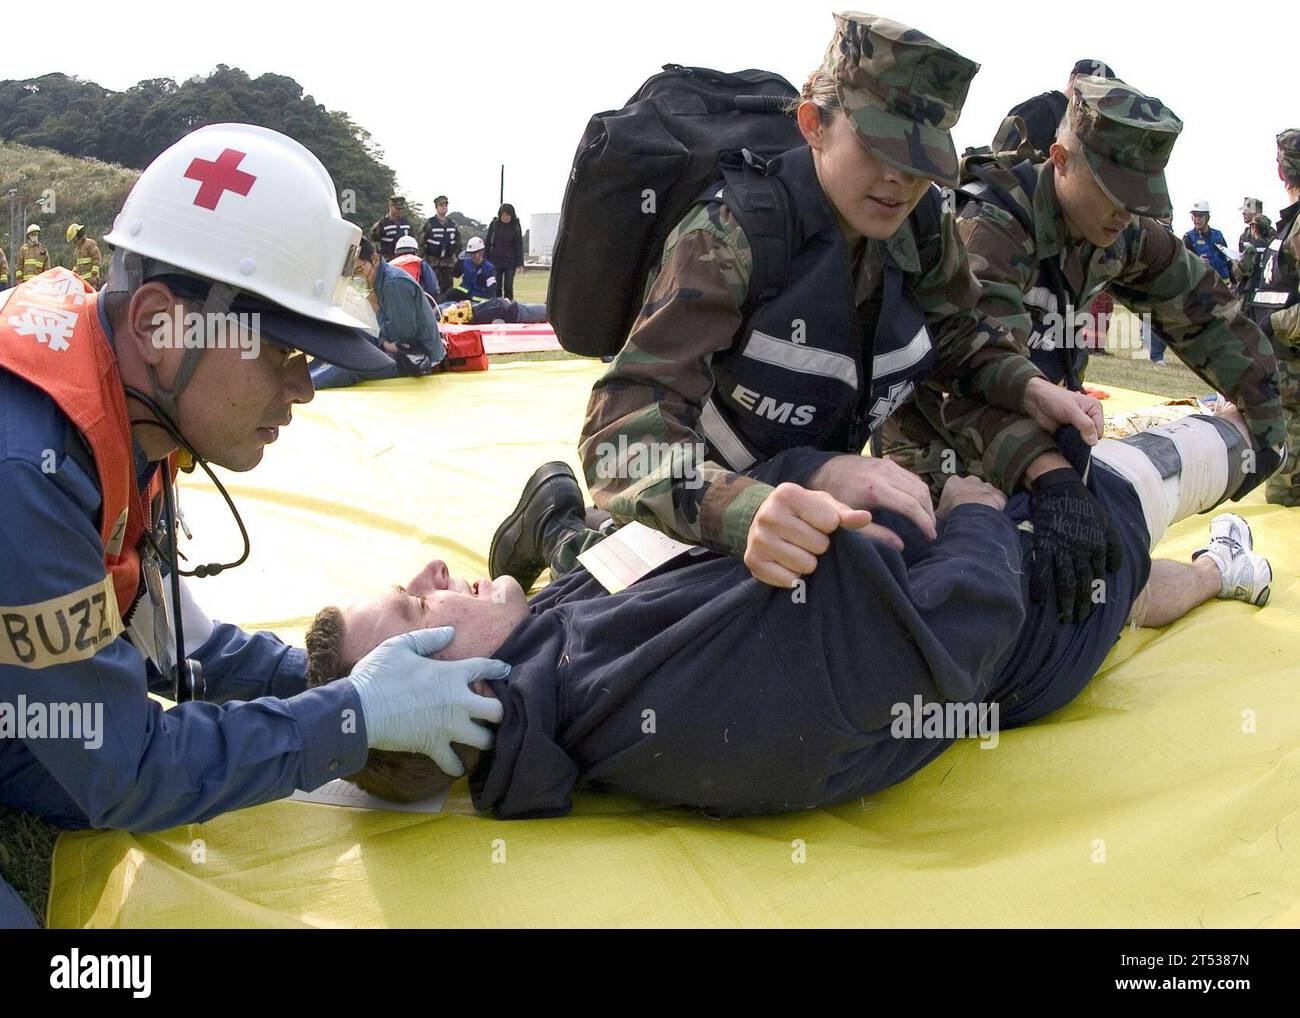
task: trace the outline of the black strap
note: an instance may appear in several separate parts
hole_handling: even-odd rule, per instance
[[[1034,236],[1034,225],[1031,214],[1012,196],[986,166],[973,167],[973,173],[994,197],[994,204],[1013,216],[1030,238]],[[1060,267],[1059,255],[1041,258],[1037,264],[1046,276],[1049,288],[1056,299],[1059,313],[1063,315],[1072,304],[1067,284]],[[1031,160],[1025,160],[1007,169],[1015,176],[1031,205],[1037,182],[1037,167]],[[1083,387],[1079,374],[1077,351],[1071,348],[1060,350],[1066,387],[1074,391],[1082,391]],[[962,192],[975,201],[988,200],[981,194],[971,195],[967,190]]]
[[[743,314],[747,317],[761,304],[775,297],[787,287],[791,257],[793,226],[788,192],[780,180],[768,172],[767,161],[746,149],[738,154],[726,154],[719,162],[725,184],[720,197],[728,206],[749,242],[753,258],[753,267]]]

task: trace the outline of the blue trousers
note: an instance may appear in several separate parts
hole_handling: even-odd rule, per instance
[[[316,390],[350,386],[366,380],[385,379],[399,377],[400,373],[398,367],[394,365],[370,371],[362,371],[347,369],[317,360],[310,368],[310,372],[313,385]]]
[[[1166,343],[1143,321],[1142,329],[1145,337],[1148,341],[1149,351],[1149,359],[1152,361],[1161,361],[1164,357],[1166,349]]]

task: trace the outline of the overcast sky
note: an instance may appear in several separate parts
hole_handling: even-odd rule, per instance
[[[574,151],[591,113],[622,106],[643,80],[669,61],[732,71],[754,66],[782,73],[797,87],[820,62],[834,27],[829,4],[794,0],[537,3],[508,0],[465,0],[435,5],[314,3],[282,6],[240,1],[187,5],[149,0],[116,7],[74,2],[60,8],[59,23],[85,27],[79,43],[7,45],[1,77],[22,78],[59,70],[120,90],[143,78],[204,75],[218,63],[293,76],[320,104],[347,111],[382,147],[404,193],[430,207],[435,193],[448,192],[454,208],[484,221],[496,212],[500,163],[506,166],[505,196],[522,215],[558,211]],[[1300,5],[1269,0],[1239,7],[1200,3],[1002,1],[981,10],[975,0],[895,0],[875,11],[920,29],[981,64],[955,132],[958,149],[987,142],[1008,108],[1025,97],[1062,86],[1075,59],[1102,58],[1129,82],[1166,102],[1186,122],[1168,170],[1177,227],[1187,229],[1191,202],[1207,197],[1214,211],[1212,220],[1234,244],[1242,225],[1237,209],[1246,193],[1261,198],[1273,218],[1285,198],[1275,174],[1275,135],[1300,120],[1281,41],[1300,31]]]

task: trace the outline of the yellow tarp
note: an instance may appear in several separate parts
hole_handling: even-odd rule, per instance
[[[1243,509],[1276,573],[1269,607],[1212,601],[1166,631],[1126,633],[1101,674],[1075,703],[1040,724],[1005,733],[994,751],[960,744],[900,787],[842,807],[791,816],[722,822],[587,794],[568,819],[503,823],[473,814],[461,784],[442,816],[386,814],[293,803],[276,803],[154,836],[112,832],[64,834],[56,850],[49,918],[51,926],[418,926],[660,925],[727,926],[892,925],[1235,926],[1300,925],[1300,630],[1300,511],[1269,507],[1255,494]],[[227,478],[253,538],[251,563],[198,587],[213,616],[296,637],[317,608],[408,578],[431,556],[472,577],[483,575],[490,535],[536,464],[573,455],[588,390],[601,365],[570,361],[497,365],[487,373],[381,383],[318,395],[251,474]],[[239,545],[218,497],[190,478],[182,497],[195,535],[192,560],[227,558]],[[1159,551],[1185,561],[1209,522],[1201,517],[1176,528]],[[1111,412],[1158,401],[1112,389]]]

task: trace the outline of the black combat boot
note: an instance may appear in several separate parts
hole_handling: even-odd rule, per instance
[[[494,579],[507,574],[515,578],[526,592],[548,566],[558,576],[572,566],[572,553],[561,560],[560,553],[572,541],[580,538],[586,529],[584,521],[585,506],[581,490],[575,475],[566,463],[555,461],[538,468],[529,479],[514,510],[498,527],[492,540],[489,556],[489,574]]]

